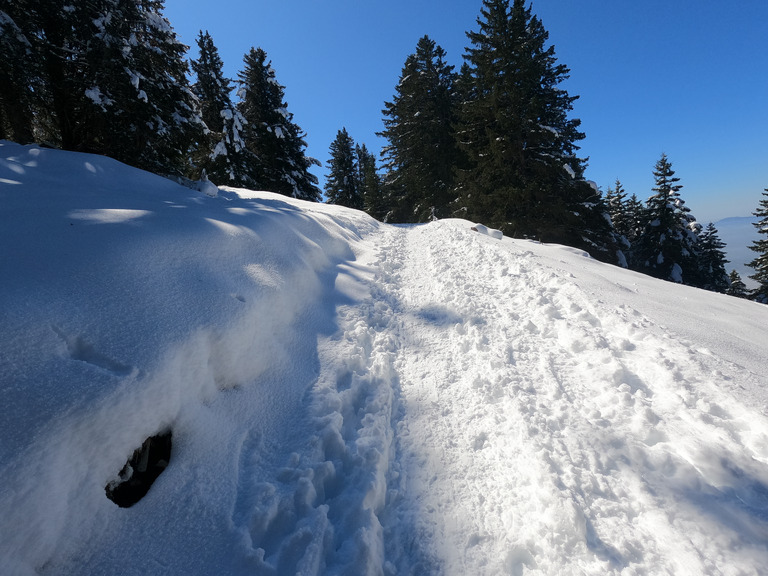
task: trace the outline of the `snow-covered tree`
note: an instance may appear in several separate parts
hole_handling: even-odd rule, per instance
[[[458,174],[459,209],[471,219],[487,222],[513,236],[527,236],[581,246],[585,227],[582,218],[588,211],[582,208],[595,193],[582,179],[584,162],[575,156],[578,141],[585,137],[579,130],[580,120],[567,118],[577,97],[568,95],[559,85],[569,77],[568,67],[557,63],[553,46],[547,46],[548,34],[539,18],[534,15],[522,0],[484,0],[478,21],[479,31],[467,33],[471,44],[465,55],[467,66],[460,76],[461,93],[466,95],[459,112],[458,137],[461,149],[467,154],[467,164]]]
[[[86,2],[59,2],[55,0],[16,0],[11,14],[29,47],[28,59],[31,76],[26,95],[32,94],[33,103],[32,118],[36,138],[49,144],[72,150],[102,153],[133,165],[158,172],[178,174],[186,168],[190,146],[202,133],[202,126],[186,76],[185,46],[178,41],[170,25],[162,14],[163,2],[159,0],[90,0]],[[3,16],[3,30],[13,29]],[[10,36],[3,31],[3,39],[10,40]],[[20,106],[29,101],[22,99]]]
[[[734,268],[729,275],[729,286],[726,290],[725,293],[729,295],[741,298],[747,298],[749,293],[749,292],[739,273]]]
[[[718,232],[714,224],[710,222],[703,230],[699,237],[698,256],[700,284],[703,289],[724,293],[728,290],[730,283],[729,277],[725,265],[729,262],[726,258],[724,249],[727,245],[718,237]]]
[[[355,156],[355,143],[344,127],[336,133],[338,134],[330,146],[329,173],[324,187],[327,203],[336,204],[353,208],[360,209],[364,208],[364,199],[359,188],[358,168]]]
[[[680,195],[681,185],[666,154],[662,154],[654,169],[655,186],[653,195],[648,199],[645,216],[646,224],[634,250],[636,268],[640,271],[658,278],[691,285],[700,285],[698,256],[699,232],[700,226],[691,215]]]
[[[259,188],[302,199],[317,201],[321,198],[317,177],[309,171],[311,166],[320,164],[316,159],[306,156],[304,134],[293,121],[293,116],[287,109],[284,94],[284,87],[277,82],[275,73],[265,51],[260,48],[252,48],[244,58],[244,68],[238,75],[240,87],[237,109],[247,123],[242,134],[247,150],[256,158],[250,165],[249,176]]]
[[[748,264],[756,272],[749,277],[759,283],[758,286],[752,293],[752,297],[757,301],[768,304],[768,188],[763,194],[764,198],[760,200],[759,206],[753,214],[760,219],[754,225],[763,237],[753,242],[750,249],[757,253],[757,257]]]
[[[426,35],[418,41],[415,53],[407,57],[392,102],[386,102],[383,112],[385,130],[380,133],[388,142],[383,151],[388,187],[399,192],[392,195],[398,196],[397,220],[409,222],[424,222],[449,215],[450,195],[457,155],[454,131],[455,107],[453,88],[454,77],[453,68],[445,62],[445,51]]]
[[[190,63],[196,78],[191,88],[198,100],[202,118],[206,126],[207,131],[194,157],[195,164],[193,176],[197,177],[202,170],[206,171],[208,177],[215,183],[246,187],[255,184],[247,178],[249,160],[253,161],[241,137],[246,121],[231,101],[232,82],[223,75],[223,64],[210,33],[201,31],[196,41],[199,49],[199,57]]]

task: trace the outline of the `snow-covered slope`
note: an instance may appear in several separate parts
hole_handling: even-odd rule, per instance
[[[768,357],[768,307],[659,281],[594,261],[576,250],[479,234],[467,221],[453,220],[412,227],[384,226],[353,210],[298,201],[271,194],[221,189],[216,199],[99,157],[0,143],[0,572],[8,574],[760,574],[768,563]],[[130,508],[117,507],[104,492],[145,438],[169,429],[174,436],[170,462],[144,498]]]

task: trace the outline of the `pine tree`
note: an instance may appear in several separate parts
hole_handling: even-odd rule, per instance
[[[654,169],[654,176],[656,185],[653,189],[655,193],[647,200],[646,217],[646,224],[637,244],[635,255],[637,269],[652,276],[663,279],[696,286],[700,284],[698,256],[698,236],[699,226],[684,203],[679,193],[682,188],[666,155],[662,154]]]
[[[410,222],[424,222],[449,215],[453,174],[457,153],[454,134],[455,106],[453,91],[454,69],[445,62],[445,51],[426,35],[418,41],[415,52],[406,59],[392,102],[386,102],[383,110],[385,130],[379,134],[389,141],[383,152],[388,184],[400,191],[400,213],[402,220]]]
[[[359,188],[358,168],[355,157],[355,144],[345,128],[341,128],[330,146],[329,174],[325,184],[325,193],[328,204],[336,204],[353,208],[360,209],[364,208],[364,199]]]
[[[724,249],[726,245],[718,236],[716,226],[710,222],[704,229],[699,238],[699,244],[698,248],[699,274],[701,281],[701,287],[708,290],[724,293],[729,289],[730,281],[725,266],[729,261],[726,259]]]
[[[380,178],[377,171],[375,155],[367,150],[365,144],[355,146],[358,189],[363,199],[363,209],[370,215],[378,220],[383,221],[386,217],[388,212]]]
[[[738,273],[734,268],[729,275],[729,286],[725,293],[731,296],[742,298],[747,298],[749,291]]]
[[[751,297],[757,301],[768,304],[768,188],[763,194],[764,198],[760,200],[759,206],[753,214],[761,220],[753,224],[764,237],[754,241],[750,247],[751,250],[757,253],[757,257],[748,264],[756,272],[748,277],[758,282],[758,287],[752,292]]]
[[[293,116],[287,109],[284,96],[284,87],[277,82],[275,73],[264,50],[252,48],[244,58],[244,69],[238,75],[240,101],[236,107],[247,123],[242,135],[247,149],[257,159],[252,164],[248,176],[262,189],[306,200],[318,201],[322,195],[317,185],[317,177],[308,171],[312,165],[320,166],[318,161],[305,155],[306,144],[303,132],[293,121]]]
[[[464,56],[468,67],[462,71],[460,84],[464,99],[460,108],[458,134],[460,146],[467,154],[467,163],[458,173],[461,210],[471,219],[489,223],[513,236],[539,238],[543,240],[583,245],[584,215],[589,212],[582,208],[594,194],[583,181],[583,161],[575,156],[577,144],[584,136],[578,129],[581,121],[567,118],[575,98],[558,86],[569,77],[569,68],[556,62],[554,47],[546,45],[548,35],[541,22],[520,0],[485,0],[478,21],[479,31],[467,34],[472,45]]]
[[[240,135],[246,122],[233,105],[230,95],[233,89],[231,81],[223,76],[223,64],[210,33],[201,31],[196,41],[199,49],[199,58],[190,62],[197,79],[191,88],[199,102],[202,118],[206,126],[207,132],[194,156],[194,177],[199,177],[200,171],[205,170],[208,178],[217,183],[245,187],[253,184],[247,177],[247,165],[252,160]]]

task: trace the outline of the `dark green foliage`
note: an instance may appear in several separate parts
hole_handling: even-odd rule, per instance
[[[381,181],[377,171],[375,155],[369,152],[364,144],[355,146],[358,189],[363,198],[363,209],[370,215],[378,220],[383,221],[387,215],[387,207]]]
[[[359,187],[358,167],[355,155],[355,144],[345,128],[341,128],[330,146],[329,174],[324,187],[327,203],[336,204],[352,208],[360,209],[364,208],[364,199]]]
[[[2,0],[0,4],[0,139],[7,139],[22,143],[28,143],[34,140],[32,122],[33,96],[35,92],[32,86],[39,86],[39,72],[33,54],[33,46],[23,30],[29,30],[28,20],[30,16],[26,9],[26,2],[13,2]]]
[[[21,49],[28,50],[26,76],[19,76],[14,68],[9,69],[9,89],[20,93],[16,106],[31,108],[29,116],[36,140],[67,149],[106,154],[132,165],[159,172],[178,174],[186,167],[189,148],[202,132],[202,125],[186,77],[185,47],[178,42],[168,21],[162,16],[163,2],[158,0],[92,0],[88,2],[63,3],[52,0],[16,0],[11,15],[26,41],[13,42],[11,36],[22,38],[16,32],[2,33],[3,41],[12,44],[4,55],[10,57]],[[1,117],[7,118],[12,112],[3,96]],[[27,131],[13,128],[12,136],[23,140]],[[3,25],[3,31],[12,30],[13,26]]]
[[[637,197],[634,193],[630,198],[626,200],[624,209],[626,230],[627,238],[632,245],[642,234],[647,219],[645,206]]]
[[[306,144],[303,132],[293,121],[293,115],[288,111],[284,96],[284,87],[277,82],[275,74],[264,50],[252,48],[244,58],[244,68],[238,75],[240,85],[238,110],[247,123],[242,134],[247,150],[256,160],[250,164],[248,176],[258,188],[306,200],[318,201],[322,195],[317,185],[317,177],[308,171],[311,166],[320,165],[318,161],[305,155]]]
[[[190,62],[197,79],[191,88],[198,100],[202,117],[207,129],[193,156],[194,163],[192,177],[198,178],[204,169],[212,181],[218,184],[245,187],[255,184],[248,179],[248,165],[255,160],[249,153],[241,137],[246,122],[235,108],[231,100],[232,83],[223,74],[223,65],[210,34],[201,31],[197,39],[199,58]]]
[[[730,285],[729,277],[725,267],[728,262],[724,254],[725,243],[718,237],[716,227],[710,222],[704,229],[699,238],[698,255],[700,284],[702,288],[713,291],[723,293],[727,291]]]
[[[679,194],[682,187],[666,155],[662,154],[654,169],[654,176],[656,185],[653,189],[655,193],[648,199],[645,215],[646,223],[633,251],[636,269],[655,277],[696,286],[700,284],[698,256],[698,226]]]
[[[768,188],[763,194],[764,198],[760,200],[759,206],[753,214],[761,220],[753,224],[763,237],[753,242],[750,249],[757,253],[757,257],[748,264],[756,272],[749,277],[760,284],[753,292],[751,297],[757,301],[768,304]]]
[[[729,286],[725,292],[726,294],[741,298],[747,298],[748,294],[748,290],[738,273],[734,268],[729,275]]]
[[[563,243],[593,251],[597,245],[602,254],[612,254],[610,228],[599,222],[604,205],[595,201],[595,194],[583,179],[584,162],[575,156],[577,144],[584,136],[578,129],[581,121],[567,118],[575,98],[558,86],[568,78],[568,67],[557,63],[553,46],[547,47],[548,34],[541,22],[520,0],[485,0],[478,21],[479,31],[467,33],[471,44],[465,56],[466,64],[457,83],[462,96],[457,133],[460,147],[466,154],[466,162],[457,170],[459,200],[457,215],[487,223],[514,237],[533,237],[543,241]]]
[[[454,166],[458,163],[453,126],[454,122],[453,67],[446,64],[444,50],[425,35],[418,42],[415,53],[407,58],[392,102],[386,102],[383,110],[385,130],[379,134],[389,141],[383,152],[387,174],[387,186],[398,201],[394,216],[398,221],[423,222],[448,216]]]

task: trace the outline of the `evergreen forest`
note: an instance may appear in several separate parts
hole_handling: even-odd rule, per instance
[[[192,52],[178,40],[163,12],[164,0],[94,0],[72,3],[54,0],[0,0],[0,139],[110,156],[125,163],[188,183],[207,178],[216,184],[266,190],[310,201],[325,201],[365,211],[378,220],[395,223],[418,223],[457,216],[501,230],[506,236],[563,244],[585,250],[595,258],[665,280],[768,303],[768,191],[755,212],[758,230],[765,238],[753,243],[756,289],[748,290],[736,271],[728,272],[723,243],[714,224],[701,225],[684,204],[681,181],[665,153],[652,168],[655,185],[644,200],[626,191],[619,180],[605,191],[585,179],[586,159],[579,157],[579,142],[584,139],[579,120],[571,115],[576,97],[561,87],[571,72],[557,57],[544,24],[525,0],[483,0],[459,70],[448,63],[447,54],[433,39],[423,35],[404,63],[392,97],[381,110],[384,129],[378,134],[386,143],[378,155],[354,140],[343,125],[329,146],[328,175],[322,190],[312,168],[322,164],[306,154],[306,136],[288,109],[284,90],[265,50],[255,46],[244,56],[237,78],[227,78],[213,37],[201,29]]]

